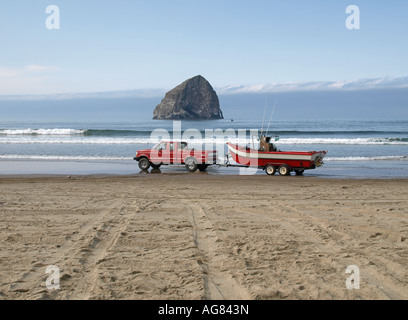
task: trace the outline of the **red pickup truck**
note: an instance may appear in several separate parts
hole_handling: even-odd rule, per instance
[[[195,149],[196,148],[188,148],[187,142],[167,141],[162,141],[150,149],[138,150],[134,159],[134,160],[138,161],[139,168],[142,170],[147,170],[151,167],[157,170],[161,165],[178,164],[185,164],[187,171],[193,172],[197,170],[204,171],[211,164],[216,164],[217,160],[217,151],[215,150],[208,151]]]

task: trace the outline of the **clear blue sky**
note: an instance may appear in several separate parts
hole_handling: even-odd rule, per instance
[[[383,77],[408,77],[408,1],[400,0],[387,1],[367,0],[306,1],[238,0],[163,0],[159,1],[111,0],[16,0],[1,3],[0,15],[0,95],[15,94],[43,94],[65,92],[91,92],[154,88],[170,89],[187,78],[200,74],[207,78],[213,86],[218,87],[239,84],[247,85],[294,81],[336,81]],[[346,15],[345,10],[349,4],[359,5],[361,15],[360,30],[348,30],[345,26]],[[48,5],[57,5],[60,10],[60,30],[46,30],[45,23],[47,16],[45,10]]]

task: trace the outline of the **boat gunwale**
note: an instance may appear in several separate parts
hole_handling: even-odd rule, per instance
[[[228,142],[227,145],[239,151],[244,152],[247,154],[259,154],[272,155],[276,154],[277,155],[281,154],[294,155],[306,155],[325,154],[328,152],[326,151],[260,151],[252,148],[248,148],[237,145],[231,144],[233,143]]]

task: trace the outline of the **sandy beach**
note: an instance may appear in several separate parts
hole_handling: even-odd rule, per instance
[[[0,177],[0,299],[306,299],[408,299],[408,179],[323,179],[314,177],[248,176],[210,175],[198,172],[193,174],[153,174],[122,176]],[[52,264],[60,270],[60,289],[48,289],[46,269]],[[348,289],[346,269],[350,264],[359,268],[359,289]]]

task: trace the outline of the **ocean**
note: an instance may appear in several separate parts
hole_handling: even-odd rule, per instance
[[[0,175],[35,174],[134,174],[141,172],[133,158],[137,150],[152,147],[159,139],[151,135],[159,130],[162,137],[172,139],[174,134],[184,140],[189,139],[192,133],[195,142],[210,144],[216,141],[224,145],[225,141],[234,141],[243,145],[252,145],[256,143],[254,136],[260,133],[262,126],[264,131],[276,137],[276,145],[280,150],[295,151],[328,150],[324,166],[313,170],[306,171],[304,175],[326,177],[371,178],[385,178],[408,177],[408,121],[352,121],[348,120],[324,121],[305,120],[301,121],[265,121],[241,119],[226,119],[209,121],[176,121],[148,120],[112,122],[100,121],[44,122],[0,121]],[[209,167],[208,174],[237,174],[237,168]],[[182,166],[164,166],[161,172],[186,172]],[[220,163],[224,163],[226,154],[220,154]],[[257,174],[264,174],[261,169]],[[177,131],[180,127],[181,133]]]

